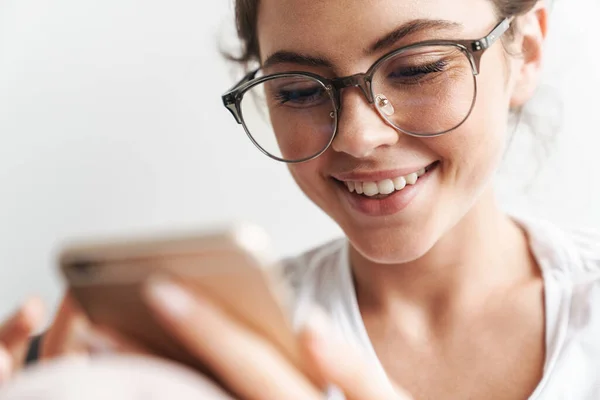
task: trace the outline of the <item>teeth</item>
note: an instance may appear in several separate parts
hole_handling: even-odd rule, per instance
[[[415,185],[420,177],[424,175],[427,171],[423,168],[418,171],[410,174],[406,176],[393,179],[387,179],[377,182],[345,182],[346,185],[350,193],[364,194],[365,196],[372,197],[378,195],[387,195],[391,194],[395,191],[403,190],[407,185]]]
[[[355,182],[355,189],[357,194],[363,194],[363,184],[360,182]]]
[[[374,182],[365,182],[364,181],[363,186],[364,195],[371,197],[376,195],[379,194],[379,189],[376,183]]]
[[[398,177],[400,178],[395,178],[393,182],[396,190],[401,190],[405,188],[407,184],[406,179],[403,177]]]
[[[378,182],[377,185],[379,194],[386,195],[393,193],[395,191],[395,187],[393,181],[389,179]]]
[[[419,177],[417,173],[412,173],[408,175],[405,177],[406,181],[409,185],[414,185],[417,181]]]

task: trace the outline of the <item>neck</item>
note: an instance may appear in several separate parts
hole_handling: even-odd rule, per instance
[[[363,310],[383,311],[404,306],[420,314],[424,313],[432,317],[454,310],[465,311],[465,307],[479,303],[493,292],[502,288],[507,288],[536,274],[525,233],[506,215],[496,205],[492,189],[483,194],[480,200],[461,221],[446,233],[427,254],[416,260],[400,265],[381,265],[370,262],[359,256],[355,251],[351,251],[352,265],[356,283],[357,296]]]

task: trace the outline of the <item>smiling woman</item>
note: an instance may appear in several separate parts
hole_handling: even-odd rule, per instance
[[[600,260],[599,235],[567,233],[547,222],[508,215],[497,204],[492,182],[505,150],[510,113],[526,104],[535,93],[543,61],[548,12],[547,3],[535,0],[236,0],[237,24],[243,50],[237,61],[248,65],[248,74],[222,97],[223,103],[260,152],[280,165],[286,165],[303,193],[341,227],[346,237],[285,261],[285,272],[294,291],[294,318],[312,375],[309,380],[274,347],[206,298],[168,281],[152,280],[144,294],[158,321],[209,367],[232,392],[242,399],[321,399],[322,386],[333,385],[329,399],[600,399]],[[42,345],[45,355],[61,348],[76,310],[67,296],[59,317]]]
[[[243,51],[237,61],[255,67],[223,97],[224,104],[262,153],[287,165],[302,191],[343,229],[347,240],[330,243],[288,262],[288,274],[296,290],[297,316],[313,303],[324,308],[345,338],[361,345],[381,375],[403,387],[416,398],[476,398],[497,399],[550,398],[597,399],[599,380],[584,372],[575,382],[569,370],[594,370],[600,363],[600,309],[593,301],[600,293],[600,251],[594,247],[596,237],[569,235],[545,222],[513,218],[496,205],[492,181],[505,150],[510,112],[524,106],[536,90],[542,64],[547,27],[547,3],[535,0],[388,0],[315,2],[307,0],[237,0],[236,7],[238,31]],[[363,398],[345,390],[348,398]]]

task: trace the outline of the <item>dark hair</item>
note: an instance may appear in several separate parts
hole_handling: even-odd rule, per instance
[[[241,43],[241,52],[239,56],[227,56],[230,60],[239,62],[245,64],[252,62],[259,61],[259,46],[257,34],[257,21],[259,4],[259,0],[235,0],[235,10],[237,33]],[[499,18],[504,18],[523,15],[532,9],[537,4],[539,0],[489,0],[494,3],[497,14]]]

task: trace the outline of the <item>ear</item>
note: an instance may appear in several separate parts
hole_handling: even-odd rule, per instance
[[[544,3],[541,0],[531,11],[519,19],[519,25],[516,39],[515,48],[521,54],[517,64],[517,69],[514,70],[515,76],[514,87],[510,103],[511,108],[517,108],[523,106],[533,95],[537,87],[542,67],[544,45],[547,34],[548,11]]]

